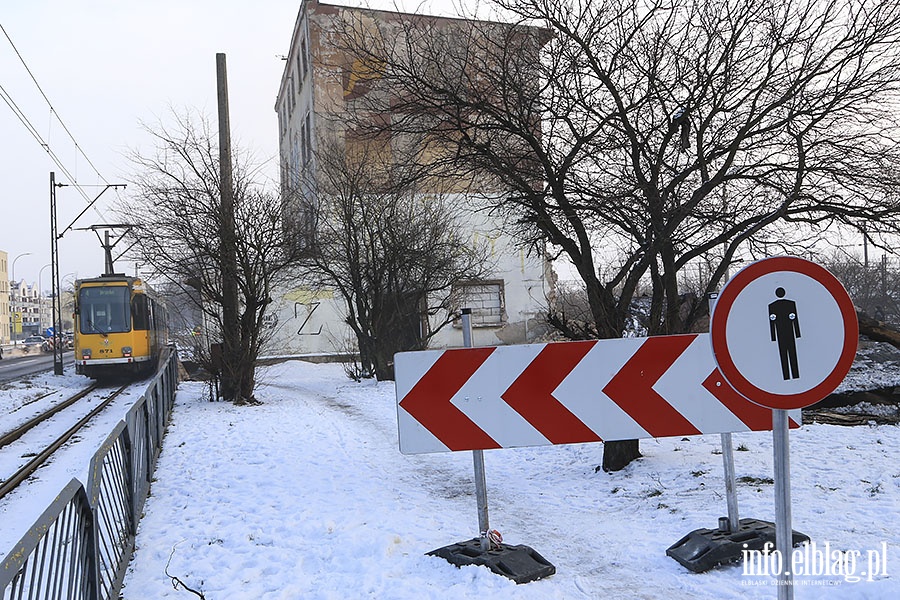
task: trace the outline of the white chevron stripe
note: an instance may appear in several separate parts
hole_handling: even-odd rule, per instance
[[[441,350],[427,350],[429,351],[405,352],[397,353],[394,358],[395,364],[395,393],[398,403],[405,397],[440,357],[445,352]]]
[[[398,423],[400,450],[402,454],[413,454],[451,451],[450,449],[420,423],[404,410],[399,407],[398,412]]]
[[[750,430],[747,426],[725,406],[702,386],[703,382],[715,368],[709,334],[699,334],[690,345],[658,381],[654,388],[671,405],[700,431],[704,433],[736,432]]]
[[[454,396],[451,402],[498,443],[504,447],[547,445],[551,443],[527,421],[504,401],[501,396],[544,348],[546,344],[532,344],[498,347]]]
[[[556,398],[601,438],[605,440],[615,440],[652,437],[638,423],[602,392],[603,388],[640,347],[646,338],[624,338],[611,340],[599,340],[582,360],[560,384],[553,393]]]

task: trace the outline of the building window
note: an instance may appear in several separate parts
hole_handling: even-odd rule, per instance
[[[308,111],[305,117],[305,122],[304,143],[307,149],[307,161],[312,159],[313,146],[312,145],[312,132],[311,113]]]
[[[457,309],[468,308],[472,309],[472,325],[476,327],[482,327],[501,326],[506,320],[503,280],[487,280],[483,281],[460,282],[454,286],[455,305]]]
[[[306,121],[301,124],[300,136],[301,154],[300,154],[302,162],[298,166],[298,173],[308,161],[307,129]]]
[[[297,54],[297,81],[298,79],[297,94],[303,89],[303,78],[306,73],[306,69],[303,68],[303,49]]]
[[[302,63],[302,68],[300,72],[300,76],[301,78],[305,77],[308,68],[308,64],[307,47],[306,39],[301,39],[300,56]]]

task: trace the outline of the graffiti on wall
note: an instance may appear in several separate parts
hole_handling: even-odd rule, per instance
[[[306,309],[306,315],[297,331],[297,335],[320,335],[323,329],[323,324],[319,325],[318,330],[313,331],[311,330],[304,331],[312,316],[321,303],[317,301],[307,303],[297,302],[294,303],[294,318],[300,319],[304,308]]]

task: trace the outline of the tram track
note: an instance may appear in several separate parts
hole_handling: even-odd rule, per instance
[[[0,481],[0,499],[6,496],[44,464],[50,457],[117,397],[128,388],[127,384],[115,390],[106,397],[86,415],[82,417],[78,421],[41,450],[35,453],[28,462],[17,470],[8,478]],[[0,450],[23,437],[28,431],[97,390],[97,385],[93,384],[52,407],[43,413],[33,418],[0,437]]]
[[[97,388],[97,383],[93,384],[74,394],[67,399],[53,406],[18,426],[13,430],[0,436],[0,449],[17,440],[35,426],[45,421],[57,413],[73,404]],[[51,391],[36,398],[33,401],[39,400],[55,393]]]

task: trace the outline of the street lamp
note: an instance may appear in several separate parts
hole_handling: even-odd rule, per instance
[[[48,263],[41,268],[39,272],[38,284],[39,292],[39,310],[38,321],[39,325],[38,329],[39,333],[44,331],[43,324],[43,304],[42,281],[42,274],[45,269],[52,266],[52,263]]]
[[[13,282],[16,282],[15,271],[15,265],[18,259],[24,256],[30,255],[33,253],[27,252],[28,253],[23,253],[15,257],[12,263],[11,273]],[[14,320],[17,313],[16,307],[17,303],[16,301],[18,298],[14,296],[13,300],[13,310]],[[14,346],[17,342],[18,332],[13,331],[13,336]],[[19,315],[19,322],[21,328],[21,315]],[[21,293],[21,289],[17,287],[17,292]]]

